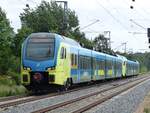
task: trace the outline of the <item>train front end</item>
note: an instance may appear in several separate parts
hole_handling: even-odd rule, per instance
[[[54,73],[56,65],[56,60],[57,52],[56,54],[57,48],[56,39],[54,34],[48,33],[33,33],[23,42],[22,47],[22,53],[21,64],[22,62],[21,69],[21,82],[27,89],[31,90],[35,88],[42,88],[49,85],[50,81],[51,83],[55,81],[54,75],[53,71]]]

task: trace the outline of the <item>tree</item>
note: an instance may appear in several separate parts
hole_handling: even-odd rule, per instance
[[[99,36],[94,39],[94,42],[93,40],[95,50],[101,52],[110,53],[114,52],[110,49],[112,48],[109,48],[110,46],[108,42],[108,39],[104,37],[105,36],[100,34]]]
[[[10,46],[12,43],[13,38],[12,40],[14,34],[13,31],[13,30],[10,26],[9,20],[6,18],[6,14],[5,13],[1,8],[0,6],[0,48],[7,47],[5,46]]]
[[[6,18],[6,14],[0,7],[0,74],[7,74],[5,73],[9,70],[7,69],[12,66],[12,60],[13,58],[11,49],[13,44],[13,40],[14,34],[13,30],[10,26],[9,20]]]
[[[22,26],[26,26],[26,27],[31,29],[31,31],[36,32],[55,32],[59,34],[63,34],[64,25],[63,24],[64,10],[61,6],[61,5],[56,4],[56,2],[54,1],[50,2],[42,1],[42,2],[39,6],[34,9],[30,9],[30,7],[28,7],[23,11],[25,12],[21,13],[20,17],[22,25]],[[85,34],[81,32],[80,31],[79,29],[73,30],[74,27],[75,29],[78,25],[79,27],[79,21],[77,16],[75,13],[75,11],[71,11],[69,8],[67,11],[67,28],[65,34],[65,36],[67,36],[74,39],[80,43],[81,43],[85,46],[84,47],[91,49],[94,48],[91,46],[93,46],[91,41],[85,38]]]
[[[68,36],[73,38],[74,39],[78,42],[80,43],[80,45],[84,47],[89,49],[93,49],[93,42],[86,38],[84,33],[79,31],[79,28],[73,31],[71,31],[71,32]]]
[[[42,1],[42,2],[39,6],[34,9],[30,9],[30,7],[28,7],[23,11],[25,12],[21,13],[20,18],[23,26],[25,25],[33,30],[33,32],[56,32],[60,34],[62,34],[63,24],[64,9],[59,5],[57,5],[55,1],[50,2]],[[72,28],[78,26],[79,24],[78,18],[75,14],[75,12],[68,9],[67,12],[67,30],[66,34],[71,31]]]
[[[18,32],[15,37],[13,41],[14,47],[13,48],[13,52],[15,56],[20,57],[21,53],[21,47],[22,43],[27,36],[32,33],[32,29],[31,29],[26,26],[22,26],[22,28],[18,30]]]

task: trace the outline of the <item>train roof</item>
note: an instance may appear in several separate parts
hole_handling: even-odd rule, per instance
[[[58,38],[59,38],[64,42],[68,43],[72,46],[81,47],[79,43],[76,41],[72,39],[61,35],[55,34],[57,39]]]
[[[67,43],[68,43],[73,46],[81,47],[79,43],[78,42],[74,40],[61,35],[54,33],[43,32],[40,32],[36,33],[31,33],[28,37],[28,38],[33,37],[44,37],[42,38],[47,37],[55,37],[55,38]]]
[[[140,64],[139,63],[138,61],[128,60],[126,61],[129,63],[136,64]]]
[[[117,54],[117,57],[122,60],[125,61],[127,61],[127,58],[121,55]]]
[[[106,54],[101,52],[93,51],[92,50],[92,55],[96,57],[97,58],[105,58],[106,56]]]
[[[38,37],[39,37],[39,35],[43,37],[54,37],[59,40],[67,43],[73,47],[78,47],[79,51],[80,49],[80,54],[83,55],[89,56],[91,53],[97,57],[97,58],[100,57],[106,57],[108,59],[116,59],[114,58],[129,62],[134,63],[140,63],[137,61],[133,61],[129,60],[125,57],[117,54],[116,56],[111,55],[100,52],[95,51],[91,50],[81,47],[79,43],[76,41],[67,37],[54,33],[46,32],[40,32],[38,33],[33,33],[29,35],[27,39],[31,37],[31,36],[35,37],[33,36]]]

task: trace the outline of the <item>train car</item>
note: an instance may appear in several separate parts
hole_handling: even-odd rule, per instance
[[[92,51],[92,71],[93,69],[92,75],[92,79],[93,81],[97,80],[101,80],[105,79],[105,74],[106,76],[105,72],[106,73],[105,69],[106,65],[106,54],[94,51]]]
[[[38,88],[42,88],[50,84],[56,84],[61,85],[68,84],[68,82],[70,82],[71,61],[70,60],[70,46],[74,46],[80,48],[80,45],[75,41],[56,34],[48,33],[32,33],[24,42],[22,46],[22,57],[21,76],[21,83],[26,87],[29,89]]]
[[[79,62],[78,60],[79,64],[78,69],[79,73],[78,74],[79,78],[79,82],[85,82],[93,80],[92,79],[92,67],[91,63],[92,65],[92,60],[91,55],[92,57],[91,52],[91,50],[85,49],[86,48],[81,48],[80,47],[78,56],[79,58]]]
[[[106,55],[106,78],[115,78],[121,76],[121,73],[118,72],[121,72],[121,69],[119,65],[121,60],[117,57],[115,56],[110,55]]]
[[[140,62],[136,61],[127,60],[127,65],[126,69],[127,67],[126,76],[138,75],[139,71],[139,63]]]
[[[88,82],[92,81],[99,80],[114,78],[125,76],[130,76],[136,74],[138,74],[138,69],[139,63],[137,62],[131,61],[126,59],[125,57],[117,55],[114,56],[99,52],[83,48],[75,41],[66,37],[57,34],[49,33],[32,33],[32,34],[28,36],[25,40],[22,45],[21,72],[21,82],[26,88],[30,90],[35,89],[42,89],[48,86],[54,85],[65,86],[66,89],[70,87],[73,84],[75,84],[83,82]]]

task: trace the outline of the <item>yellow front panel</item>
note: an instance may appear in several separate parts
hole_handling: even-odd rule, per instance
[[[69,46],[63,43],[61,43],[59,48],[58,51],[57,61],[56,68],[55,70],[48,70],[49,74],[49,75],[54,74],[55,76],[55,82],[54,80],[53,84],[64,85],[65,81],[66,83],[67,78],[71,77],[70,76],[70,69],[71,65],[70,58],[70,50]],[[61,59],[60,54],[62,46],[63,47],[67,49],[67,54],[65,59]]]

